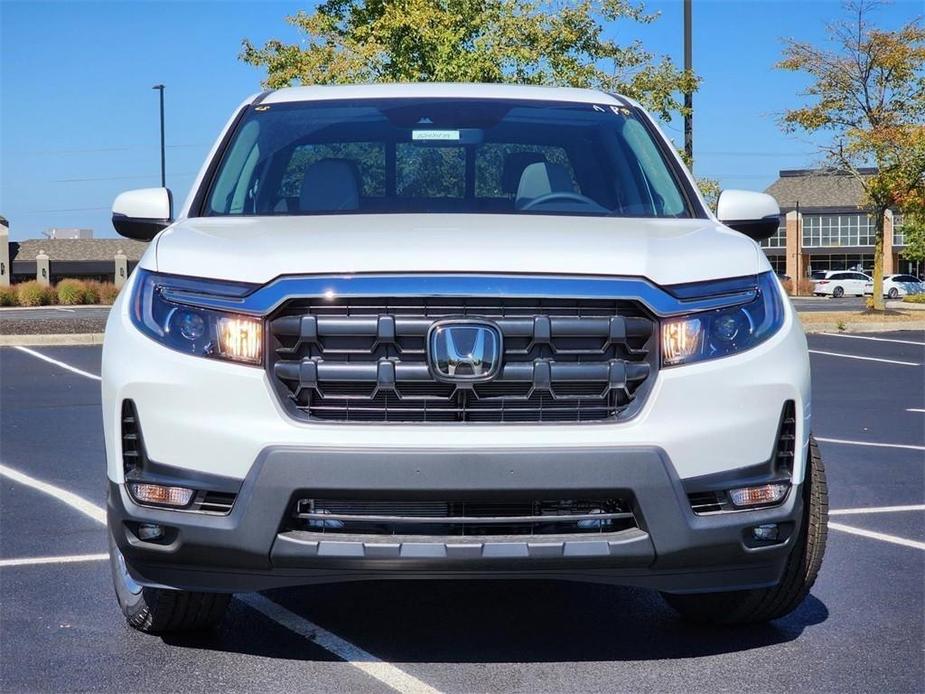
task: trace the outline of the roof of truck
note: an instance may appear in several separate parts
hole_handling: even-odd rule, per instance
[[[592,89],[503,84],[431,83],[393,83],[387,84],[334,85],[292,87],[275,90],[264,95],[260,101],[264,104],[335,99],[393,98],[409,97],[420,98],[473,98],[496,99],[522,99],[542,101],[559,101],[614,105],[627,105],[631,101],[623,97]]]

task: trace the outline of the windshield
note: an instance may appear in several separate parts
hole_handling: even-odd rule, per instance
[[[507,213],[679,218],[697,216],[650,128],[630,108],[608,105],[530,101],[403,98],[347,101],[297,102],[251,106],[238,123],[207,193],[205,215],[277,215],[419,213]]]

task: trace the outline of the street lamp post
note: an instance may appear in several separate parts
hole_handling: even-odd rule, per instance
[[[165,160],[165,126],[164,103],[164,93],[165,85],[161,84],[157,84],[151,88],[159,91],[160,111],[160,146],[161,168],[161,187],[166,187]]]
[[[685,114],[684,121],[684,129],[685,151],[692,169],[693,167],[693,127],[692,123],[693,115],[693,94],[689,88],[684,95]],[[684,70],[689,73],[692,69],[692,0],[684,0]]]

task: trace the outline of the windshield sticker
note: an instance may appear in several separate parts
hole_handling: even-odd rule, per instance
[[[460,130],[414,130],[412,133],[412,141],[460,141]]]

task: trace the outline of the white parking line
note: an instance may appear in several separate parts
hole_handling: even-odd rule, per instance
[[[815,350],[807,350],[812,354],[822,355],[845,358],[893,364],[900,365],[913,366],[917,367],[922,365],[918,363],[912,362],[894,360],[879,358],[854,355]]]
[[[280,606],[259,594],[244,594],[236,596],[239,600],[290,630],[311,640],[351,665],[397,691],[410,694],[440,694],[439,691],[393,665],[375,657],[366,651]],[[104,509],[70,492],[31,477],[0,463],[0,475],[48,494],[60,500],[103,524],[107,523]],[[3,562],[21,562],[0,565],[16,566],[26,563],[59,563],[62,557],[50,557],[44,562],[40,559],[10,559]],[[84,555],[88,557],[108,558],[108,555]],[[66,559],[77,561],[81,560],[71,557]]]
[[[21,346],[14,346],[13,348],[64,369],[80,375],[100,382],[102,377],[82,370],[60,361],[54,359],[34,350]]]
[[[903,512],[918,511],[925,511],[925,505],[906,505],[902,506],[868,507],[845,509],[829,509],[828,516],[845,515],[854,515]]]
[[[875,341],[896,343],[925,346],[925,342],[920,342],[916,341],[895,339],[855,335],[840,333],[822,333],[823,335],[830,336],[834,336],[852,339],[857,339]]]
[[[427,694],[439,694],[436,689],[389,663],[385,662],[362,649],[311,622],[257,593],[238,595],[237,599],[295,633],[308,639],[394,690],[401,692]]]
[[[915,408],[907,408],[906,412],[917,413],[925,413],[925,409]]]
[[[921,542],[877,532],[833,522],[829,521],[828,528],[868,538],[913,548],[921,550],[925,550],[925,542]]]
[[[109,560],[109,553],[97,554],[75,555],[44,557],[34,557],[11,559],[0,559],[0,568],[7,567],[38,565],[74,563]]]
[[[838,444],[874,447],[892,448],[901,449],[925,451],[925,446],[908,444],[897,444],[859,441],[835,439],[831,438],[815,437],[815,441]]]
[[[0,464],[0,476],[6,477],[14,481],[52,496],[102,524],[106,524],[106,514],[104,509],[73,493],[29,476],[5,465]]]

